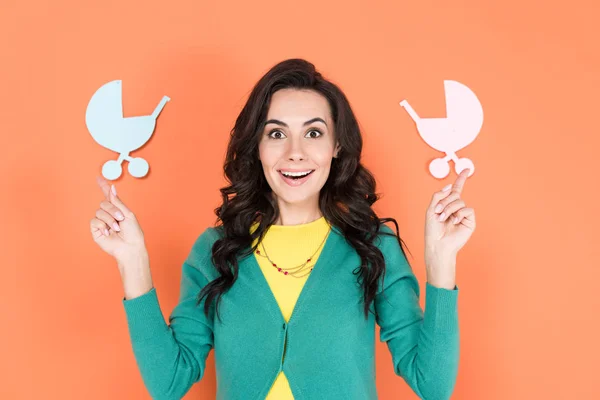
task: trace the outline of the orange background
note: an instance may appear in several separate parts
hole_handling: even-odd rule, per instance
[[[103,196],[95,181],[104,162],[117,156],[94,142],[83,121],[88,100],[103,83],[122,78],[125,116],[150,114],[164,94],[172,98],[160,115],[153,138],[133,155],[149,160],[150,174],[137,180],[125,171],[116,184],[122,199],[136,212],[146,235],[154,282],[166,318],[177,302],[182,263],[198,235],[215,221],[214,208],[220,204],[219,188],[225,185],[222,164],[231,127],[255,82],[274,64],[289,57],[305,57],[346,92],[364,131],[364,164],[375,174],[383,199],[374,206],[380,217],[394,216],[414,258],[409,258],[424,290],[423,235],[425,210],[433,193],[457,178],[455,173],[440,181],[428,174],[427,164],[441,154],[425,145],[399,101],[406,99],[422,117],[444,117],[443,79],[454,79],[472,88],[484,106],[484,125],[477,140],[457,155],[474,160],[476,172],[466,183],[463,199],[477,211],[477,230],[458,256],[459,309],[461,332],[461,361],[454,399],[600,399],[598,380],[600,285],[598,194],[598,106],[600,59],[597,2],[501,1],[403,2],[313,1],[177,1],[32,1],[3,0],[0,4],[0,122],[2,187],[1,278],[2,348],[0,399],[148,399],[131,350],[122,302],[123,292],[115,261],[93,242],[88,225]],[[386,345],[377,342],[377,383],[380,399],[417,398],[394,372]],[[189,399],[215,398],[214,358],[211,352],[205,377],[185,397]]]

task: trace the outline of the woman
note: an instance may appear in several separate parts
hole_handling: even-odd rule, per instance
[[[426,213],[425,258],[427,273],[425,312],[419,306],[419,284],[406,258],[395,218],[378,218],[371,206],[377,199],[375,179],[361,163],[362,140],[358,123],[344,94],[337,86],[323,78],[310,62],[292,58],[276,65],[257,82],[231,133],[224,169],[231,185],[221,189],[223,204],[216,209],[217,223],[200,234],[183,265],[180,298],[166,325],[153,285],[143,233],[134,215],[104,180],[98,179],[106,197],[91,224],[92,235],[101,248],[116,258],[126,294],[123,299],[133,350],[145,385],[154,399],[180,399],[204,374],[206,356],[214,348],[218,399],[375,399],[375,322],[380,326],[380,340],[386,342],[392,356],[394,369],[421,399],[447,399],[453,391],[459,361],[459,336],[455,276],[456,254],[475,230],[475,214],[460,198],[469,170],[462,171],[455,183],[434,194]],[[394,221],[396,234],[383,223]]]

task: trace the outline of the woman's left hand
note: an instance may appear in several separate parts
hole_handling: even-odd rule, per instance
[[[434,263],[445,263],[452,264],[459,250],[464,246],[475,230],[476,225],[474,209],[466,207],[465,202],[460,198],[470,170],[465,168],[460,174],[454,184],[446,191],[435,192],[426,213],[425,238],[425,261],[427,265]]]

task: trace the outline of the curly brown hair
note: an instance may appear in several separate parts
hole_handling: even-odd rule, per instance
[[[361,265],[353,271],[363,289],[364,311],[366,319],[378,288],[379,279],[385,277],[385,261],[382,253],[373,242],[378,234],[393,235],[380,230],[381,224],[391,221],[395,224],[397,240],[404,255],[397,222],[394,218],[379,218],[371,207],[380,197],[376,191],[376,180],[368,169],[361,164],[362,138],[357,120],[345,95],[335,84],[323,78],[312,63],[302,59],[288,59],[273,66],[256,84],[251,92],[232,129],[224,166],[224,173],[229,185],[220,189],[223,204],[214,210],[217,216],[215,225],[221,233],[221,238],[216,240],[212,248],[212,261],[220,276],[203,287],[198,296],[198,304],[206,297],[204,312],[208,316],[211,303],[216,299],[217,316],[220,298],[235,282],[238,272],[238,256],[246,256],[257,249],[250,244],[256,239],[261,240],[268,229],[279,217],[279,209],[264,175],[258,155],[258,146],[272,96],[279,89],[290,88],[313,90],[323,95],[329,103],[334,123],[334,129],[340,148],[337,157],[333,158],[329,176],[319,195],[319,208],[327,222],[338,229],[355,249],[361,258]],[[256,230],[250,234],[250,227],[255,222],[259,223]]]

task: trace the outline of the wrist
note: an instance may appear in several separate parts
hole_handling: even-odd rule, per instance
[[[456,286],[456,282],[454,278],[445,278],[447,279],[441,278],[428,278],[427,281],[431,286],[438,288],[450,290],[454,290]]]
[[[445,257],[443,258],[439,258],[431,259],[426,262],[426,272],[427,282],[431,285],[439,288],[443,288],[453,290],[456,283],[456,257]]]
[[[129,300],[140,296],[149,292],[154,287],[149,262],[148,252],[141,250],[138,252],[130,254],[127,258],[121,259],[118,263],[125,296],[125,299]]]
[[[137,268],[146,268],[149,264],[149,256],[147,251],[145,247],[139,248],[129,252],[121,256],[116,257],[118,266],[121,271],[126,268],[128,269]]]

